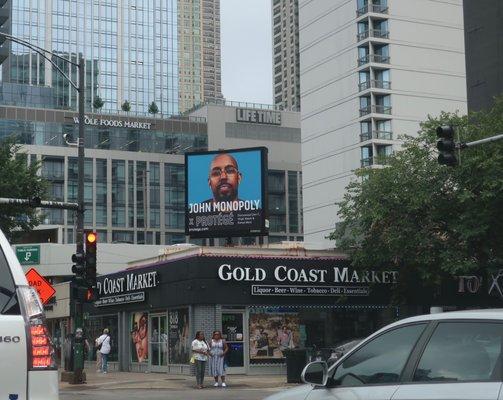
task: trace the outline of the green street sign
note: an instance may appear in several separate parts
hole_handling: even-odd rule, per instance
[[[19,261],[21,265],[36,265],[40,264],[40,245],[33,245],[29,246],[16,246],[16,254]]]

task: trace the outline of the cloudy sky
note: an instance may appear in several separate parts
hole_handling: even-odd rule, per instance
[[[221,0],[222,91],[227,100],[255,102],[259,103],[272,104],[272,51],[271,28],[271,0]]]

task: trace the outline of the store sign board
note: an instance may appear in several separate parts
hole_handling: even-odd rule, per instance
[[[21,265],[36,265],[40,264],[40,245],[30,245],[28,246],[16,246],[16,255]]]
[[[42,303],[42,304],[46,304],[54,295],[56,291],[48,281],[33,268],[32,268],[26,273],[26,277],[28,281],[29,285],[36,289]]]
[[[264,110],[241,108],[236,108],[236,121],[241,122],[262,124],[273,125],[281,125],[281,112],[276,111]]]
[[[119,305],[133,303],[141,302],[145,301],[145,293],[144,291],[138,292],[119,295],[101,298],[94,303],[95,307],[108,306]]]
[[[96,307],[118,305],[141,302],[145,301],[146,297],[146,290],[157,287],[159,283],[159,276],[157,271],[150,271],[148,272],[129,272],[124,274],[108,276],[98,278],[97,286],[98,292],[98,300],[94,303]]]
[[[141,129],[150,130],[152,126],[152,123],[136,121],[132,121],[122,120],[107,118],[92,118],[85,115],[84,120],[85,125],[111,127],[122,128],[122,127],[126,128]],[[79,124],[79,117],[73,117],[75,124]]]
[[[398,283],[398,271],[376,271],[370,270],[360,271],[352,270],[348,267],[289,267],[282,265],[267,268],[263,267],[247,267],[235,266],[227,263],[219,265],[218,272],[219,280],[227,282],[244,282],[257,283],[251,286],[251,294],[258,296],[370,296],[370,285],[380,284],[389,285]]]
[[[370,288],[367,286],[293,286],[281,285],[277,286],[273,285],[252,285],[251,291],[252,295],[256,295],[265,296],[269,295],[278,296],[352,296],[370,296]]]

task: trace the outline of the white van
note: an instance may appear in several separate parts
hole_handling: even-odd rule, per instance
[[[57,365],[55,361],[54,350],[45,322],[45,317],[42,305],[36,291],[29,286],[21,267],[9,243],[0,230],[0,400],[54,400],[59,398]]]

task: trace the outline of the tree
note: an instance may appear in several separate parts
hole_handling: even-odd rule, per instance
[[[0,185],[0,197],[28,199],[35,197],[44,197],[46,192],[47,185],[45,180],[37,174],[40,167],[40,163],[33,163],[28,167],[26,154],[19,152],[20,146],[16,144],[14,138],[8,138],[0,142]],[[0,228],[8,238],[12,238],[14,234],[29,231],[41,223],[42,216],[33,208],[27,206],[9,205],[0,204]]]
[[[503,141],[473,147],[461,151],[461,164],[455,167],[447,167],[438,164],[437,159],[435,128],[439,125],[454,125],[462,141],[469,142],[503,132],[503,97],[496,100],[494,108],[486,112],[473,113],[468,117],[450,113],[442,113],[436,118],[429,117],[423,124],[417,137],[404,137],[403,149],[388,158],[388,167],[380,169],[362,169],[356,172],[357,178],[348,185],[338,213],[342,221],[329,237],[336,240],[337,247],[349,253],[356,269],[371,266],[393,267],[399,270],[402,285],[396,293],[403,298],[405,293],[407,282],[420,282],[439,296],[442,281],[455,275],[500,268],[503,264]]]
[[[104,106],[104,102],[99,95],[94,96],[93,107],[95,110],[99,110]]]
[[[149,105],[148,110],[149,113],[154,115],[158,113],[159,111],[159,109],[155,102],[154,101]]]
[[[125,100],[121,106],[121,109],[126,112],[129,112],[131,109],[130,103],[126,100]]]

